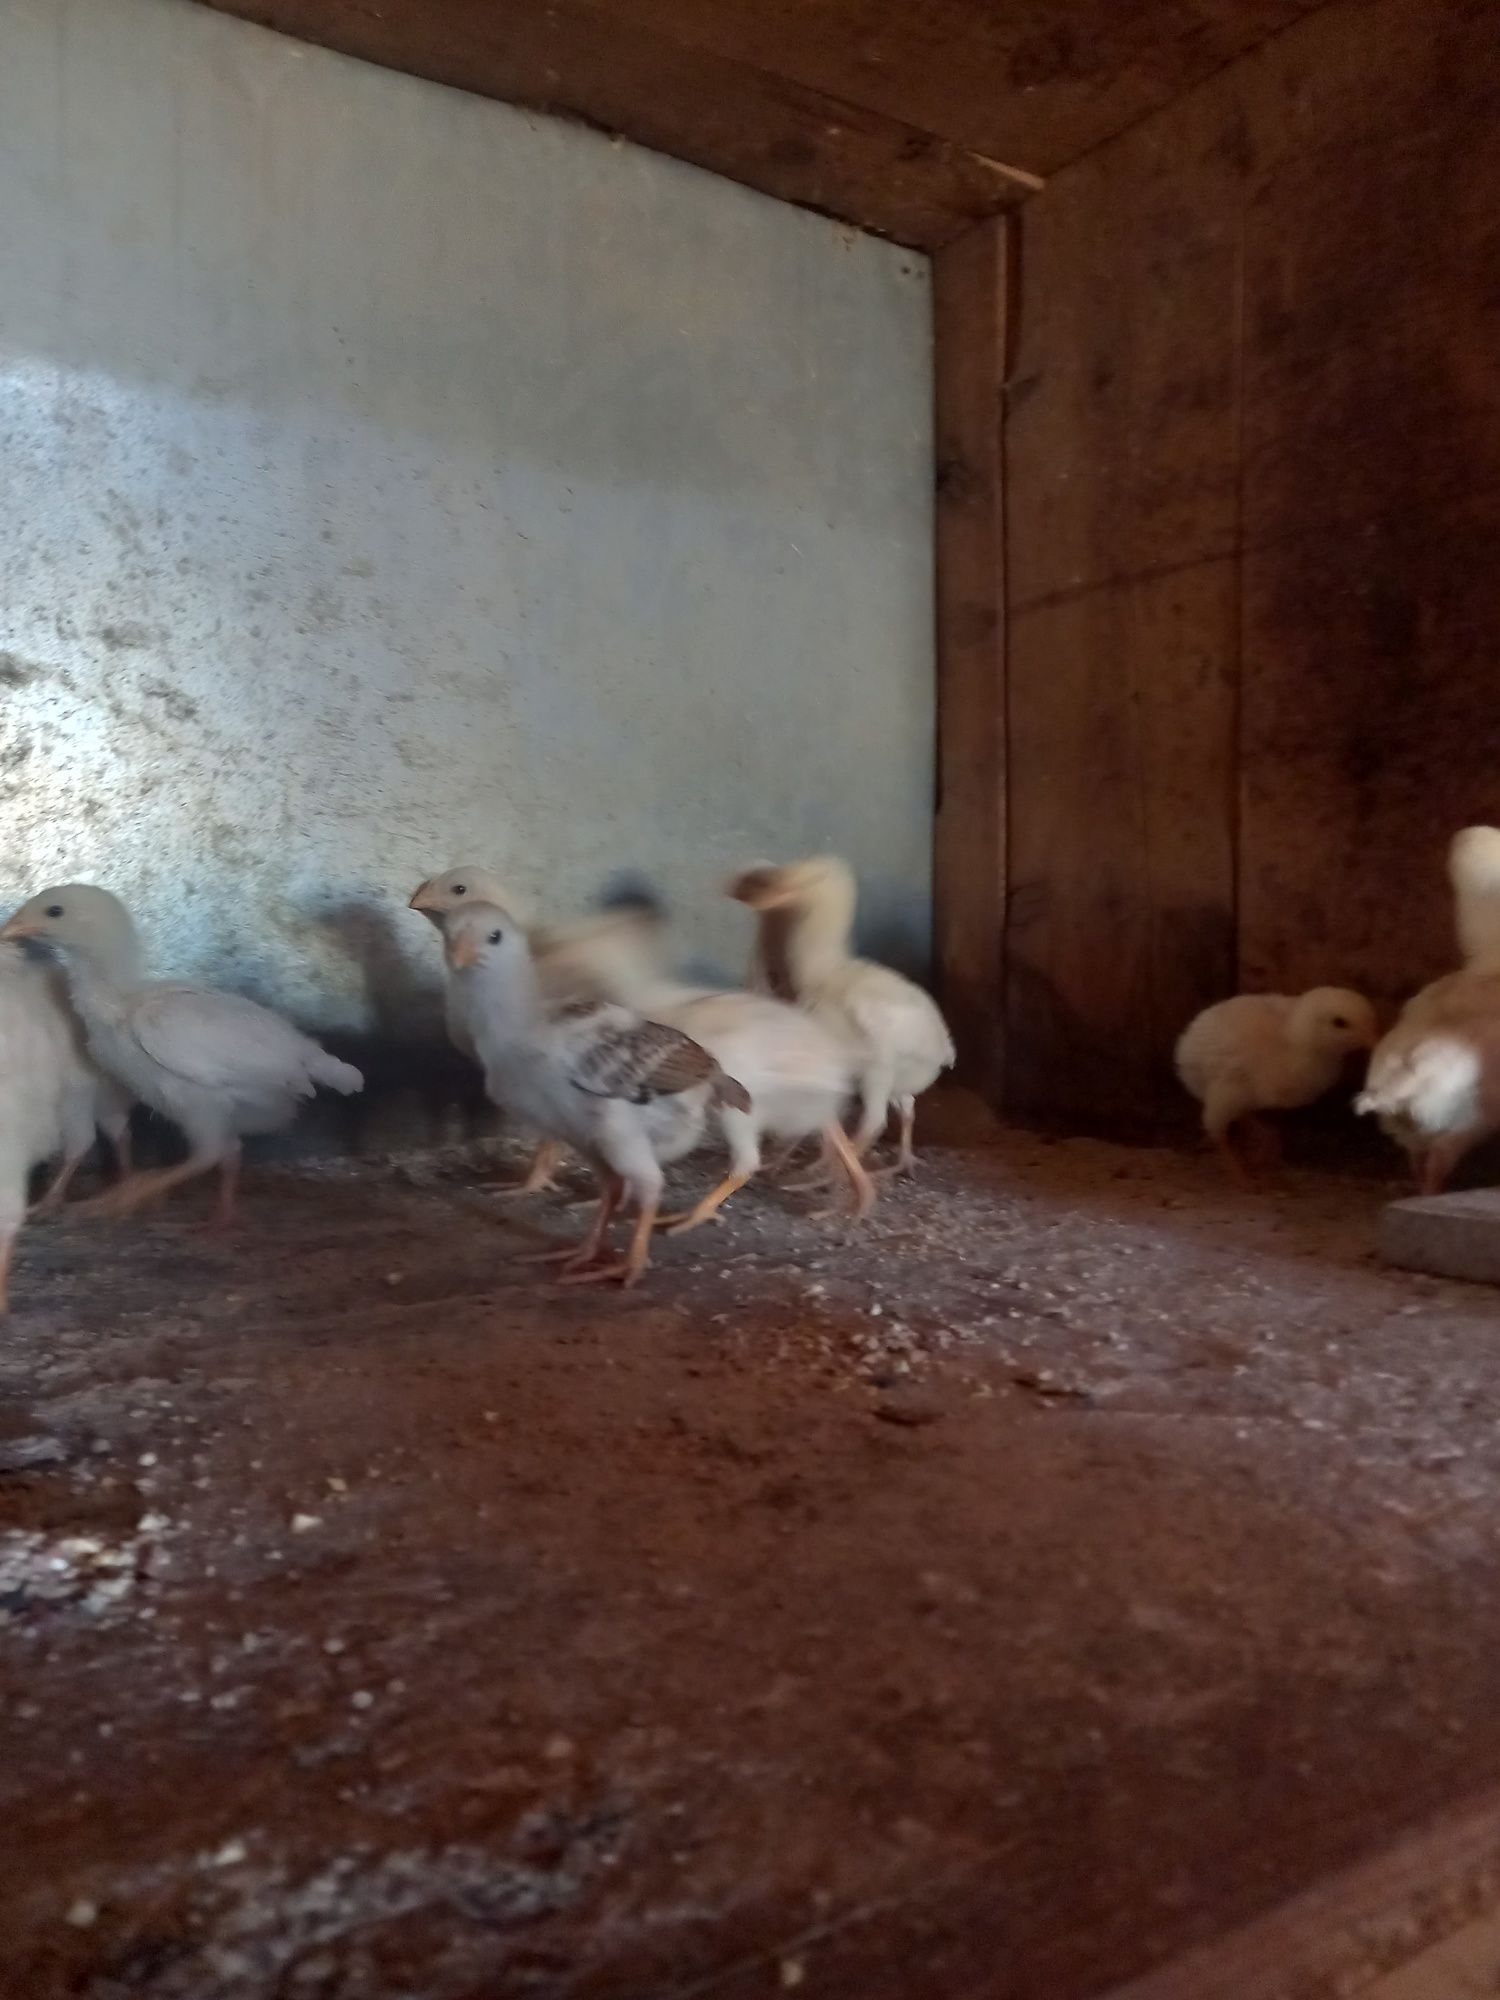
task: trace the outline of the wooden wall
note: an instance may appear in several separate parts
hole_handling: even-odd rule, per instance
[[[1500,31],[1491,0],[1337,0],[1061,175],[1023,211],[1006,430],[1008,877],[1004,1016],[1008,1107],[1099,1125],[1140,1123],[1172,1105],[1171,1039],[1194,1008],[1241,985],[1276,989],[1344,979],[1394,1000],[1452,959],[1442,852],[1453,827],[1500,814]]]

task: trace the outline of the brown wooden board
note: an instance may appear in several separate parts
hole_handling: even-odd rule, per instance
[[[1386,1000],[1402,997],[1456,961],[1444,852],[1454,829],[1475,820],[1500,821],[1500,494],[1444,508],[1425,507],[1272,543],[1245,556],[1240,911],[1241,978],[1247,985],[1286,991],[1332,980],[1351,982]]]
[[[1204,786],[1183,833],[1235,851],[1213,935],[1233,919],[1239,942],[1222,990],[1350,979],[1391,1000],[1451,962],[1451,916],[1441,860],[1450,833],[1468,818],[1500,818],[1493,635],[1500,629],[1500,395],[1500,37],[1494,9],[1471,0],[1337,0],[1054,181],[1020,218],[1021,309],[1007,433],[1011,742],[1010,1105],[1104,1123],[1175,1100],[1165,1058],[1195,999],[1193,974],[1160,1006],[1139,945],[1168,917],[1168,894],[1109,846],[1088,816],[1123,790],[1116,684],[1157,685],[1156,636],[1113,615],[1036,616],[1099,595],[1110,606],[1216,557],[1231,580],[1205,632],[1218,632],[1224,703],[1195,711],[1207,737],[1178,736],[1179,754],[1232,781]]]
[[[1020,197],[1022,189],[992,166],[929,132],[833,98],[777,74],[697,48],[581,0],[386,0],[377,8],[358,0],[202,0],[203,4],[377,64],[536,109],[571,116],[756,188],[916,247],[931,248]]]
[[[942,997],[958,1044],[963,1074],[993,1098],[1000,1090],[1003,1007],[1002,931],[1006,881],[1005,664],[1002,388],[1007,338],[1007,242],[1004,222],[981,224],[944,249],[934,261],[939,778],[935,838],[935,942]]]
[[[1223,558],[1014,612],[1009,637],[1010,882],[1007,927],[1007,1107],[1023,1115],[1126,1126],[1153,1119],[1172,1097],[1171,1054],[1176,1032],[1195,1010],[1228,990],[1233,956],[1233,754],[1237,587],[1234,563]]]
[[[601,0],[602,8],[628,23],[637,23],[948,138],[984,154],[1048,174],[1154,110],[1315,6],[1320,0],[1049,0],[815,0]]]
[[[1027,206],[1019,222],[1021,289],[1016,355],[1008,396],[1008,474],[1012,492],[1010,582],[1016,608],[1113,579],[1229,552],[1237,522],[1237,296],[1239,245],[1235,194],[1241,164],[1235,135],[1211,102],[1201,100],[1168,114],[1070,172]]]
[[[1392,1848],[1340,1870],[1258,1919],[1104,1996],[1102,2000],[1349,2000],[1460,2000],[1494,1991],[1494,1915],[1500,1896],[1500,1800],[1493,1793],[1429,1821]],[[1477,1932],[1483,1948],[1471,1955],[1441,1946],[1446,1939],[1455,1947]]]

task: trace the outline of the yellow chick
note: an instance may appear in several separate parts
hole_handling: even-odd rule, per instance
[[[1276,1142],[1260,1114],[1310,1105],[1337,1084],[1347,1056],[1374,1047],[1378,1026],[1371,1002],[1355,991],[1321,986],[1294,998],[1286,995],[1240,995],[1204,1009],[1189,1023],[1176,1044],[1175,1063],[1180,1080],[1203,1107],[1203,1126],[1237,1180],[1248,1180],[1247,1163],[1240,1149],[1246,1127],[1265,1145]]]
[[[1449,847],[1448,872],[1454,896],[1456,934],[1465,965],[1418,991],[1375,1051],[1357,1110],[1377,1117],[1383,1130],[1407,1152],[1421,1192],[1440,1193],[1464,1155],[1500,1127],[1500,829],[1476,825],[1458,833]]]
[[[852,1138],[855,1155],[862,1157],[879,1138],[893,1108],[901,1130],[896,1172],[909,1173],[916,1167],[913,1142],[916,1100],[956,1058],[953,1042],[938,1007],[922,988],[893,969],[853,955],[850,946],[858,893],[848,864],[834,856],[818,856],[782,866],[756,865],[732,881],[727,892],[757,912],[758,937],[751,979],[768,991],[797,1001],[857,1053],[859,1115]]]

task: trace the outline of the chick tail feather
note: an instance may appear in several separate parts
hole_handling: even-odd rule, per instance
[[[1449,873],[1455,901],[1455,924],[1460,952],[1467,966],[1478,969],[1500,970],[1500,828],[1473,825],[1456,835],[1449,850]]]
[[[309,1064],[310,1074],[316,1083],[344,1095],[354,1094],[363,1090],[364,1075],[355,1067],[319,1049],[317,1061]]]
[[[712,1085],[712,1100],[714,1104],[727,1107],[748,1114],[752,1108],[752,1101],[749,1092],[740,1082],[719,1068],[715,1073]]]

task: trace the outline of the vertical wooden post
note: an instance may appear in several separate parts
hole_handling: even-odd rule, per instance
[[[999,1107],[1003,1093],[1004,925],[1006,890],[1006,795],[1003,392],[1007,343],[1008,246],[1005,220],[995,217],[973,227],[934,254],[938,772],[935,841],[935,943],[940,992],[959,1048],[959,1075]]]

